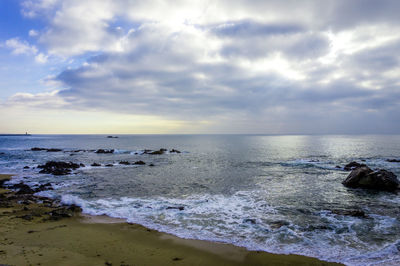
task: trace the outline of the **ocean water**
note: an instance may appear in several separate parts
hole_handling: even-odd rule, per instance
[[[43,191],[38,194],[59,199],[66,204],[76,204],[82,207],[85,213],[123,218],[132,223],[138,223],[157,230],[174,234],[181,237],[225,242],[255,250],[260,250],[277,253],[306,255],[350,265],[400,265],[400,198],[399,194],[345,188],[341,183],[349,173],[339,168],[352,161],[363,161],[373,169],[382,168],[393,172],[400,177],[400,163],[387,162],[386,159],[400,159],[400,135],[324,136],[273,136],[251,135],[124,135],[111,139],[101,135],[34,135],[30,136],[0,136],[0,173],[15,173],[12,183],[24,182],[33,186],[50,182],[55,190]],[[55,176],[39,173],[38,165],[50,160],[75,162],[87,165],[66,176]],[[168,152],[162,155],[143,154],[144,149],[157,150],[161,148],[181,150],[179,154]],[[92,151],[71,152],[80,149],[91,150],[100,149],[115,149],[114,154],[97,154]],[[63,152],[30,151],[31,147],[60,148]],[[367,217],[356,217],[343,214],[352,210],[363,210]],[[147,165],[119,165],[119,161],[133,161],[143,160]],[[102,163],[102,167],[90,167],[93,162]],[[114,167],[104,167],[111,163]]]

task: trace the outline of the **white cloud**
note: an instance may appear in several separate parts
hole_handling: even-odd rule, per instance
[[[35,46],[31,46],[28,42],[19,40],[18,38],[14,38],[10,39],[5,42],[5,46],[10,49],[12,49],[12,53],[16,55],[23,54],[29,55],[33,55],[37,54],[38,50]]]
[[[29,32],[29,36],[34,37],[35,37],[39,35],[38,31],[37,31],[33,29],[32,28]]]
[[[43,53],[39,52],[39,50],[35,47],[37,46],[31,45],[26,41],[22,41],[18,38],[14,38],[7,40],[5,43],[5,47],[6,47],[12,50],[11,54],[18,55],[23,55],[34,56],[35,62],[40,63],[42,64],[47,62],[48,58],[48,56]]]
[[[35,57],[35,61],[39,63],[46,63],[48,59],[48,56],[42,53],[38,53]]]

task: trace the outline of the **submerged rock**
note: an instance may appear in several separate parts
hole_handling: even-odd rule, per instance
[[[351,210],[346,210],[339,209],[335,210],[332,210],[332,213],[335,214],[339,215],[348,216],[358,217],[365,218],[366,216],[365,212],[361,210],[357,209]]]
[[[181,153],[179,150],[173,149],[169,151],[171,152],[169,153]]]
[[[146,163],[142,161],[137,161],[133,163],[136,165],[145,165]]]
[[[256,224],[256,219],[250,218],[246,218],[248,219],[244,219],[243,222],[244,223]]]
[[[383,169],[376,171],[371,170],[368,166],[363,166],[353,170],[349,175],[342,183],[344,186],[352,188],[364,188],[380,190],[389,191],[395,191],[398,187],[400,183],[395,174],[389,171]]]
[[[400,163],[400,159],[388,159],[385,161],[389,162],[393,162]]]
[[[127,161],[120,161],[119,164],[126,165],[130,165],[131,163]]]
[[[96,167],[98,167],[102,165],[95,162],[91,164],[91,166]]]
[[[107,164],[104,166],[109,167],[113,167],[113,164]]]

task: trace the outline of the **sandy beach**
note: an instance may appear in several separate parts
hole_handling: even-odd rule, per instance
[[[150,265],[336,265],[313,258],[295,255],[279,255],[247,250],[233,245],[205,241],[181,239],[175,236],[151,230],[139,225],[126,223],[122,220],[110,218],[105,216],[90,216],[82,214],[78,208],[61,207],[52,201],[30,195],[19,194],[3,188],[0,192],[0,262],[9,265]],[[10,179],[11,175],[0,175],[0,180]]]

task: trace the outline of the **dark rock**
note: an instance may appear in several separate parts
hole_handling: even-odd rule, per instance
[[[49,212],[48,214],[52,216],[53,219],[65,218],[72,217],[73,215],[73,211],[68,209],[68,208],[61,207],[61,208],[56,209]]]
[[[127,161],[120,161],[119,164],[126,165],[130,165],[131,163]]]
[[[341,166],[337,165],[336,164],[335,168],[340,169],[341,169]]]
[[[52,148],[50,149],[46,149],[47,152],[59,152],[63,150],[61,149]]]
[[[113,167],[113,164],[107,164],[104,166],[109,167]]]
[[[339,215],[349,216],[365,218],[366,216],[365,212],[361,210],[355,209],[357,210],[344,210],[338,209],[336,210],[332,210],[332,213]]]
[[[274,229],[278,229],[282,227],[282,226],[286,226],[290,225],[290,223],[286,221],[282,220],[277,220],[279,221],[273,221],[270,223],[270,227]]]
[[[0,179],[0,187],[3,187],[4,182],[9,181],[12,179],[9,177],[4,177]]]
[[[377,171],[373,171],[367,166],[363,166],[355,169],[349,175],[349,176],[341,183],[347,187],[356,188],[364,188],[380,190],[389,191],[395,191],[398,187],[400,183],[395,174],[391,172],[382,169]]]
[[[348,164],[344,166],[344,170],[347,171],[353,170],[360,167],[366,166],[365,164],[361,164],[354,161],[352,162],[351,162]]]
[[[59,152],[63,150],[61,149],[53,148],[47,149],[49,148],[43,148],[35,147],[30,149],[32,150],[30,151],[40,151],[55,152]]]
[[[82,163],[80,163],[79,165],[80,167],[84,167],[86,166]]]
[[[150,163],[149,166],[154,167],[152,166],[156,166],[152,163]]]
[[[145,149],[147,150],[144,150],[144,154],[156,155],[160,155],[165,153],[167,150],[168,149],[160,148],[162,149],[155,151]]]
[[[42,151],[47,149],[44,148],[35,147],[31,148],[31,151]]]
[[[28,185],[24,184],[22,182],[18,184],[15,184],[9,187],[11,189],[18,189],[17,193],[15,194],[31,194],[35,193],[35,191],[31,189]]]
[[[171,260],[175,261],[179,261],[183,260],[183,258],[175,257]]]
[[[304,230],[310,231],[321,230],[325,230],[332,229],[332,228],[326,225],[310,225]]]
[[[184,210],[184,206],[176,206],[178,207],[174,206],[170,206],[165,209],[169,210],[167,209],[173,209],[180,210],[180,211]]]
[[[23,169],[29,169],[31,167],[27,166],[24,166]]]
[[[400,163],[400,159],[388,159],[385,161],[389,162],[393,162]]]
[[[37,192],[48,190],[53,190],[51,183],[44,183],[46,184],[42,184],[34,191]]]
[[[244,223],[256,224],[256,219],[248,218],[246,219],[244,219],[243,222]]]
[[[91,164],[91,166],[96,167],[98,167],[102,165],[95,162]]]
[[[107,138],[118,138],[118,136],[107,136]]]
[[[32,215],[27,214],[27,215],[20,216],[16,217],[19,218],[29,221],[33,220],[33,219]]]
[[[80,167],[80,165],[70,162],[62,162],[50,161],[43,165],[39,165],[38,168],[43,169],[38,173],[43,173],[57,175],[66,175],[71,173],[71,170],[74,170]]]
[[[142,161],[137,161],[133,163],[136,165],[145,165],[146,163]]]
[[[76,205],[73,204],[67,207],[68,210],[73,212],[78,213],[82,212],[82,208]]]
[[[107,150],[103,149],[99,149],[95,151],[95,153],[102,154],[107,154],[114,153],[114,149]]]
[[[171,152],[169,153],[181,153],[179,150],[173,149],[169,151]]]

